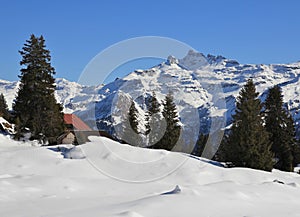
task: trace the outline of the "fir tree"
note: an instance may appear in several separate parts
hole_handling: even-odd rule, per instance
[[[138,126],[139,126],[138,117],[138,111],[133,100],[131,100],[131,102],[129,110],[127,115],[123,123],[123,131],[121,137],[122,140],[128,144],[132,145],[133,146],[142,146],[142,138],[139,131]]]
[[[0,117],[2,117],[7,120],[9,121],[11,116],[9,112],[7,104],[5,98],[3,94],[0,94]]]
[[[20,78],[20,86],[13,107],[16,116],[19,120],[19,123],[17,137],[21,137],[27,127],[29,128],[31,133],[31,139],[36,139],[43,142],[55,143],[56,137],[64,131],[64,124],[63,119],[62,106],[57,103],[54,95],[55,89],[55,80],[53,76],[55,74],[55,70],[51,65],[50,61],[51,61],[50,51],[46,50],[44,36],[36,37],[32,34],[29,40],[27,40],[21,51],[19,51],[22,57],[20,64],[22,66]]]
[[[150,100],[150,106],[148,110],[148,113],[151,115],[155,114],[160,112],[160,105],[156,97],[156,96],[155,92],[152,92],[152,96]]]
[[[177,111],[176,106],[174,102],[173,97],[171,93],[169,93],[165,98],[163,105],[163,109],[162,114],[166,122],[166,129],[164,134],[160,140],[157,143],[149,147],[153,148],[169,150],[169,151],[173,149],[173,148],[176,144],[180,136],[181,128],[179,124],[179,120]]]
[[[133,131],[137,134],[139,134],[138,126],[139,122],[138,124],[138,118],[137,120],[138,114],[137,116],[138,112],[137,109],[136,109],[134,101],[131,101],[131,104],[128,115],[129,119],[130,126]]]
[[[236,109],[236,113],[233,117],[233,122],[232,127],[224,146],[224,157],[226,161],[232,162],[234,166],[245,167],[264,170],[271,171],[273,165],[272,158],[271,145],[268,134],[264,126],[261,110],[262,110],[262,104],[258,97],[253,81],[250,79],[241,90],[237,99]]]
[[[294,123],[292,118],[284,108],[283,105],[283,98],[281,88],[277,85],[269,89],[269,92],[265,104],[266,124],[266,128],[269,133],[270,137],[270,141],[272,142],[272,146],[271,150],[273,151],[275,158],[276,162],[274,168],[286,171],[293,171],[293,161],[292,148],[295,144],[295,132]]]
[[[152,95],[149,101],[149,105],[148,110],[146,116],[146,122],[145,127],[146,129],[145,134],[147,137],[147,146],[152,145],[159,141],[161,135],[162,129],[163,128],[161,120],[162,120],[162,116],[160,112],[160,105],[156,97],[156,96],[155,92],[152,92]]]

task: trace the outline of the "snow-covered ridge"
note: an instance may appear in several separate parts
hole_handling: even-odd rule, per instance
[[[98,100],[99,96],[98,97],[98,92],[102,87],[104,85],[94,86],[87,86],[79,84],[78,83],[69,81],[63,78],[56,78],[56,97],[59,102],[63,104],[65,112],[70,113],[76,111],[85,110],[88,103]],[[19,82],[15,82],[0,80],[0,93],[3,93],[6,99],[9,109],[11,109],[14,100],[19,86]]]

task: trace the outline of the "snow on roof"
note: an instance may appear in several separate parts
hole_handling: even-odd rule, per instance
[[[74,129],[75,130],[88,131],[92,129],[86,124],[77,116],[74,114],[64,114],[64,120],[65,124],[68,124],[73,125]]]

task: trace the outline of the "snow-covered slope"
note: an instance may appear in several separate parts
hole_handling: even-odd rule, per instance
[[[173,92],[181,119],[182,124],[186,135],[184,139],[185,143],[189,143],[188,139],[194,140],[199,127],[204,132],[208,132],[213,124],[213,122],[219,122],[221,126],[230,124],[231,116],[234,112],[235,104],[235,98],[238,94],[240,88],[244,85],[248,78],[253,78],[258,90],[261,94],[261,100],[265,99],[267,89],[278,83],[282,87],[286,106],[291,112],[295,120],[298,131],[298,136],[300,136],[300,83],[299,79],[300,73],[300,62],[289,64],[273,64],[269,65],[257,64],[240,64],[234,60],[227,59],[221,56],[205,55],[194,51],[190,51],[185,58],[179,60],[174,57],[170,56],[167,61],[147,70],[137,70],[133,72],[121,79],[117,79],[109,84],[89,87],[62,79],[57,79],[57,99],[64,104],[65,112],[74,112],[92,126],[114,133],[115,129],[124,115],[128,111],[121,112],[124,105],[130,101],[130,98],[134,98],[143,119],[144,115],[142,111],[146,109],[145,101],[149,100],[149,95],[152,91],[156,92],[158,100],[161,102],[169,91]],[[4,93],[10,107],[17,88],[17,82],[0,81],[0,92]],[[97,121],[95,124],[95,117]]]
[[[13,108],[12,107],[12,104],[18,89],[18,82],[13,82],[2,80],[0,80],[0,93],[2,93],[4,95],[8,105],[9,109]]]
[[[63,78],[56,78],[56,97],[59,102],[63,104],[65,113],[71,113],[77,111],[85,110],[88,104],[95,101],[99,100],[98,92],[102,87],[104,85],[94,86],[87,86],[81,85],[75,82],[71,82]],[[14,100],[19,86],[19,82],[13,82],[2,80],[0,80],[0,93],[3,93],[7,102],[9,109],[11,109]]]
[[[187,155],[159,150],[143,149],[117,143],[105,138],[91,137],[92,142],[79,146],[85,155],[84,159],[64,159],[56,147],[36,147],[28,143],[18,143],[0,134],[0,217],[38,217],[42,216],[53,217],[80,217],[84,216],[93,217],[99,216],[112,217],[180,217],[184,216],[195,217],[201,216],[220,217],[239,217],[243,216],[278,217],[286,216],[293,217],[299,216],[300,178],[299,174],[282,172],[275,170],[271,173],[243,168],[224,168],[217,164],[204,159],[193,158]]]

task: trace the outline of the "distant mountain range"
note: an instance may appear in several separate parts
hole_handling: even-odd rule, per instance
[[[170,90],[173,94],[180,116],[183,128],[187,132],[184,138],[185,142],[189,143],[197,137],[199,128],[204,132],[208,132],[213,122],[223,124],[223,127],[230,125],[231,121],[231,116],[234,112],[235,108],[235,99],[241,88],[249,78],[253,78],[258,91],[261,93],[260,98],[265,101],[268,88],[277,84],[281,86],[283,90],[285,105],[294,117],[296,125],[298,136],[300,136],[300,83],[299,79],[300,75],[300,62],[288,64],[241,64],[236,61],[225,58],[221,56],[206,55],[193,51],[189,51],[187,55],[182,59],[177,59],[173,56],[169,56],[167,61],[146,70],[136,70],[123,78],[117,79],[109,84],[96,86],[86,86],[63,79],[56,79],[57,85],[57,98],[64,106],[65,113],[75,113],[93,127],[97,127],[113,134],[120,123],[120,121],[126,114],[130,99],[133,98],[140,112],[140,120],[144,119],[148,99],[154,90],[160,103]],[[10,107],[12,103],[18,87],[18,82],[12,82],[0,80],[0,92],[4,94]],[[143,130],[143,124],[139,127]]]

